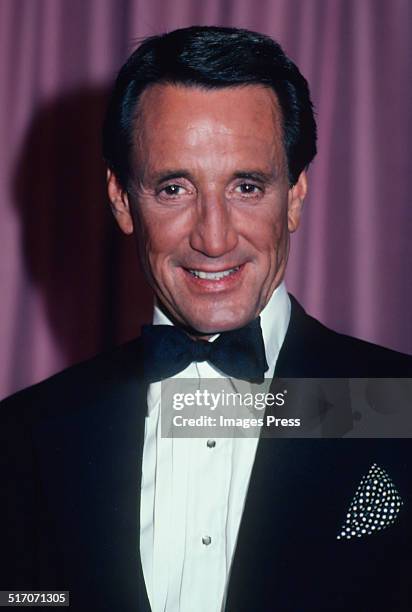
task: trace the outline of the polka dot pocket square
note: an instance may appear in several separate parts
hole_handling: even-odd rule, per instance
[[[367,536],[386,528],[395,522],[403,502],[396,488],[386,472],[376,464],[372,464],[367,474],[363,476],[348,510],[345,521],[336,539],[347,540]]]

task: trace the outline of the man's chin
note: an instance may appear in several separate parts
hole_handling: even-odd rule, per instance
[[[206,308],[202,308],[190,310],[186,308],[178,308],[179,304],[174,304],[172,309],[156,296],[156,303],[176,326],[180,327],[191,335],[198,336],[209,336],[236,329],[242,328],[257,317],[254,311],[249,308],[241,309],[239,303],[236,307],[232,304],[225,308],[218,309]]]

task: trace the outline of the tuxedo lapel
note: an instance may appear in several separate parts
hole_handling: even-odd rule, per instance
[[[328,376],[330,356],[319,351],[317,334],[315,333],[319,330],[313,329],[312,319],[306,315],[304,310],[293,296],[289,294],[291,302],[291,316],[286,335],[279,354],[275,370],[275,377],[289,378],[304,377],[323,377]]]
[[[143,612],[150,609],[145,588],[139,552],[141,471],[147,390],[136,373],[118,377],[115,385],[111,379],[89,403],[79,400],[79,409],[59,417],[50,417],[39,425],[35,433],[35,440],[42,479],[40,486],[42,497],[40,512],[55,517],[53,550],[39,546],[43,553],[42,565],[56,564],[54,571],[58,589],[70,585],[74,610],[95,609],[125,611],[133,608]]]

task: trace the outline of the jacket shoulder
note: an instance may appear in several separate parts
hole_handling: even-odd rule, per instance
[[[412,357],[384,347],[331,330],[314,318],[307,314],[294,297],[290,295],[292,306],[291,318],[284,344],[279,355],[278,369],[282,372],[282,376],[317,377],[395,377],[412,377]]]
[[[0,402],[0,417],[3,424],[8,421],[26,422],[52,414],[73,410],[85,405],[89,405],[102,397],[106,397],[109,390],[129,380],[140,376],[141,372],[140,345],[141,340],[137,339],[68,368],[41,382],[24,389],[6,398]]]

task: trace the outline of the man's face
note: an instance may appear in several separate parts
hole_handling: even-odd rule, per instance
[[[257,317],[284,276],[289,246],[289,233],[297,229],[307,181],[303,172],[294,188],[289,188],[286,159],[282,139],[281,114],[274,92],[259,85],[212,90],[164,84],[151,87],[143,93],[136,122],[132,169],[133,188],[128,195],[122,192],[114,176],[109,173],[109,193],[118,222],[126,233],[136,232],[143,265],[158,299],[176,322],[205,334],[239,328]]]

